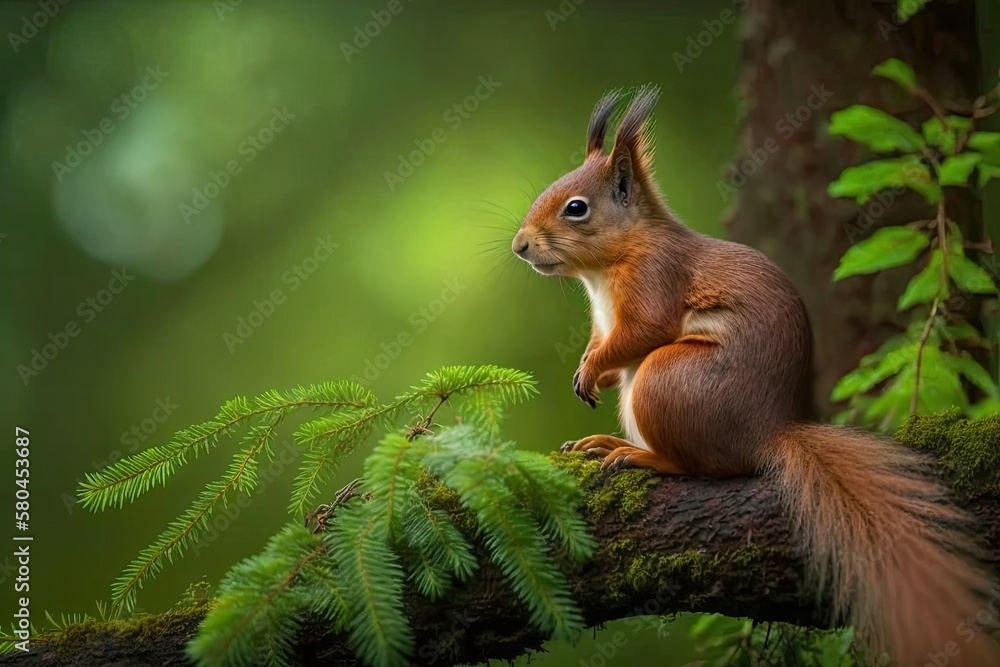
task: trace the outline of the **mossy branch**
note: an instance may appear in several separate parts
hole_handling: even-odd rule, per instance
[[[573,455],[554,454],[551,459],[573,472],[585,487],[586,518],[599,545],[594,558],[583,565],[563,569],[588,626],[636,615],[699,611],[825,627],[829,614],[805,583],[803,566],[773,486],[759,478],[719,481],[685,478],[658,478],[641,471],[601,473],[596,462]],[[530,622],[530,613],[480,550],[475,555],[481,566],[439,600],[407,592],[405,612],[413,632],[415,664],[446,665],[509,658],[540,649],[547,637]],[[156,616],[142,616],[133,620],[71,625],[60,633],[34,640],[29,654],[1,658],[0,665],[188,665],[184,649],[207,610],[207,602]],[[960,503],[979,518],[991,566],[1000,565],[1000,462],[994,444],[1000,440],[1000,416],[969,422],[953,414],[910,420],[896,436],[905,444],[937,454]],[[295,629],[294,658],[299,665],[359,665],[344,635],[335,633],[329,620],[315,618]],[[461,513],[452,494],[431,494],[433,512]]]

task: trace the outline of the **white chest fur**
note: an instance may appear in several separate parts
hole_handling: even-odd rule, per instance
[[[591,304],[593,325],[598,336],[606,336],[615,325],[615,314],[606,278],[602,275],[592,273],[583,275],[581,279],[587,290]],[[628,440],[638,447],[649,450],[638,428],[632,407],[632,386],[638,365],[621,369],[619,384],[619,420]]]
[[[588,273],[580,277],[586,288],[591,304],[593,324],[598,334],[604,336],[608,334],[615,324],[615,315],[609,289],[606,278],[602,275],[595,273]]]

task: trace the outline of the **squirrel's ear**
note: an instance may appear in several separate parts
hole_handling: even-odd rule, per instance
[[[612,158],[612,196],[615,201],[624,207],[628,206],[632,200],[632,195],[634,187],[635,177],[633,170],[631,157],[627,151],[616,151]]]
[[[636,180],[647,182],[652,181],[653,171],[653,130],[652,113],[660,92],[658,87],[650,85],[637,90],[617,129],[614,146],[609,160],[615,198],[624,197],[626,202],[633,200],[632,191]]]
[[[615,109],[620,98],[620,91],[612,90],[601,98],[595,106],[587,129],[587,154],[603,153],[605,137]]]

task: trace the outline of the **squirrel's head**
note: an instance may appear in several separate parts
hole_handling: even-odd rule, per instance
[[[627,109],[621,117],[610,152],[605,152],[605,137],[622,95],[616,91],[607,94],[595,106],[588,128],[586,157],[582,165],[553,183],[532,204],[512,242],[512,251],[541,274],[573,276],[588,271],[602,269],[615,261],[635,238],[630,233],[635,227],[662,218],[665,210],[653,173],[652,112],[659,93],[658,87],[647,86],[636,90]]]

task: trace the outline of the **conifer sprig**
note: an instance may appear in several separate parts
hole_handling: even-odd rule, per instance
[[[429,438],[423,435],[444,399],[440,399],[415,428],[386,435],[365,461],[365,473],[360,487],[367,501],[340,506],[328,525],[328,551],[316,561],[318,569],[328,565],[335,589],[344,596],[336,604],[347,615],[338,617],[336,628],[345,630],[354,649],[365,662],[376,667],[403,667],[415,642],[405,616],[403,593],[407,583],[430,599],[442,599],[457,582],[466,581],[479,565],[473,544],[478,541],[531,613],[532,623],[559,639],[574,639],[584,622],[569,592],[568,582],[551,556],[551,548],[561,548],[572,560],[581,561],[593,554],[594,543],[577,511],[581,495],[574,480],[539,454],[518,451],[511,443],[500,442],[476,423],[464,421]],[[471,516],[475,528],[468,534],[465,522],[433,504],[427,494],[428,472],[433,473]],[[265,654],[278,655],[285,635],[279,627]],[[201,665],[240,664],[240,657],[227,651],[222,662],[198,659]],[[231,610],[228,589],[224,584],[220,597]],[[245,601],[243,613],[252,616],[251,601]],[[236,586],[237,600],[244,587]]]
[[[335,410],[349,408],[362,408],[371,403],[372,395],[358,384],[347,382],[338,382],[300,387],[285,393],[270,391],[250,400],[244,397],[238,397],[224,404],[215,418],[208,422],[188,427],[177,432],[166,445],[153,447],[125,458],[98,472],[86,474],[79,492],[80,503],[86,510],[99,511],[112,507],[120,508],[157,486],[162,486],[182,466],[191,459],[214,448],[221,438],[246,425],[265,425],[279,421],[294,410],[301,408],[326,408]]]
[[[118,507],[165,481],[191,457],[214,448],[222,436],[245,431],[223,476],[207,485],[193,503],[126,567],[111,589],[114,612],[135,608],[138,591],[168,563],[178,559],[206,531],[213,513],[235,496],[255,493],[261,456],[272,457],[271,443],[287,417],[299,407],[325,408],[329,413],[300,425],[294,436],[303,454],[289,506],[299,519],[331,480],[341,460],[380,427],[387,433],[366,459],[358,496],[342,502],[326,523],[313,530],[293,523],[274,536],[262,553],[235,565],[221,584],[219,595],[187,652],[198,665],[287,664],[300,626],[307,618],[324,620],[343,633],[364,662],[377,667],[403,667],[415,644],[403,605],[405,589],[439,600],[480,567],[477,552],[493,560],[529,611],[533,624],[559,638],[573,638],[583,624],[551,551],[557,548],[579,562],[592,554],[594,546],[577,511],[580,498],[575,481],[540,455],[520,451],[498,437],[504,407],[536,394],[530,374],[488,366],[442,368],[385,405],[361,386],[344,381],[228,401],[215,420],[179,432],[167,446],[155,447],[88,477],[81,491],[81,503],[93,510]],[[436,423],[446,405],[461,424],[441,429]],[[400,432],[394,424],[406,413],[412,426]]]
[[[483,421],[483,414],[499,415],[502,404],[512,404],[524,401],[537,393],[533,376],[524,372],[490,365],[477,367],[465,366],[448,366],[428,374],[424,380],[386,405],[367,406],[365,410],[347,410],[303,424],[295,434],[296,441],[306,452],[294,485],[289,510],[295,516],[303,516],[318,494],[318,490],[332,478],[340,461],[379,426],[388,431],[403,410],[429,408],[431,418],[444,403],[450,403],[458,411],[468,402],[476,405],[468,411],[472,418]]]
[[[256,486],[257,480],[255,459],[261,450],[265,448],[283,419],[280,415],[273,423],[267,426],[253,427],[244,440],[246,446],[235,455],[223,478],[210,483],[191,506],[130,563],[112,586],[112,601],[115,608],[128,611],[134,608],[137,592],[149,578],[156,575],[162,568],[165,560],[169,562],[181,556],[190,544],[201,536],[208,528],[210,519],[218,505],[226,502],[228,495],[234,492],[252,493]]]
[[[323,536],[314,534],[305,527],[288,525],[272,538],[263,552],[236,565],[226,576],[220,587],[227,593],[214,602],[211,613],[206,616],[197,635],[188,646],[189,655],[203,665],[234,664],[258,664],[262,659],[268,664],[286,664],[299,624],[305,612],[311,611],[340,625],[345,614],[342,594],[329,578],[329,563],[317,568],[317,563],[328,551]]]

